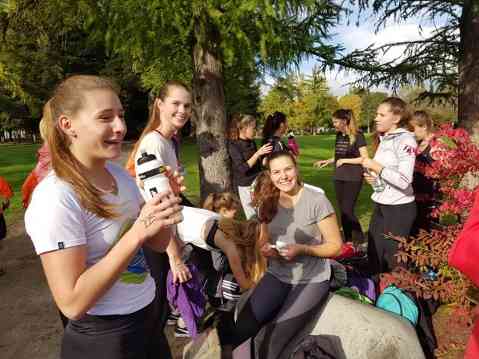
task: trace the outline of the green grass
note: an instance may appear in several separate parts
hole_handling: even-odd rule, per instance
[[[21,185],[28,174],[34,166],[36,159],[36,151],[40,145],[37,144],[13,144],[9,145],[0,145],[0,175],[6,178],[12,186],[15,193],[10,208],[6,213],[7,220],[11,223],[22,219],[23,211],[21,204]],[[333,167],[329,166],[318,170],[312,166],[314,161],[332,157],[334,146],[335,135],[322,135],[320,136],[301,136],[297,137],[301,152],[299,163],[301,174],[304,182],[323,188],[332,203],[336,207],[335,195],[332,177]],[[193,140],[188,139],[181,144],[181,160],[186,169],[187,173],[185,180],[187,189],[186,195],[194,204],[199,202],[199,186],[198,153],[196,145]],[[370,198],[371,192],[370,186],[365,184],[362,189],[356,210],[364,230],[365,231],[369,222],[372,206]]]
[[[28,174],[33,168],[36,162],[36,152],[40,145],[38,144],[0,144],[0,176],[4,177],[10,184],[14,192],[14,197],[12,198],[10,207],[5,213],[6,220],[10,223],[15,222],[21,219],[23,215],[23,210],[21,200],[21,194],[20,190],[24,180]]]
[[[319,136],[298,136],[296,139],[300,147],[299,165],[302,178],[304,182],[320,187],[325,191],[327,196],[337,210],[337,206],[333,180],[333,167],[332,165],[319,169],[313,167],[313,163],[320,159],[327,159],[333,157],[334,151],[335,135],[321,135]],[[370,197],[372,193],[372,187],[365,183],[362,188],[356,207],[356,213],[365,232],[367,230],[372,210],[372,203]]]

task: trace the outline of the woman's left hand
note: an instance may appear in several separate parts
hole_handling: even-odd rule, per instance
[[[299,244],[290,244],[280,249],[279,252],[282,257],[288,261],[292,261],[293,259],[299,255],[303,254],[303,246]]]
[[[336,161],[336,167],[340,167],[345,164],[344,159],[340,159]]]
[[[170,265],[173,277],[173,282],[176,283],[182,283],[186,282],[192,278],[191,274],[188,267],[185,263],[181,261],[177,262],[170,261]]]
[[[362,163],[363,168],[374,171],[377,174],[379,174],[383,168],[385,166],[383,166],[378,162],[372,159],[368,158],[363,158]]]
[[[174,194],[178,195],[182,192],[186,190],[186,188],[184,185],[184,177],[177,172],[178,171],[172,171],[171,167],[167,166],[166,165],[166,170],[165,175],[168,177],[171,189]]]

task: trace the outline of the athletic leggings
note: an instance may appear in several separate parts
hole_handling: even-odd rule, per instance
[[[150,269],[151,276],[154,278],[156,286],[155,302],[158,309],[157,311],[156,320],[158,331],[158,336],[156,339],[162,347],[162,359],[171,359],[172,357],[171,351],[167,340],[164,331],[169,313],[170,309],[167,298],[166,280],[168,272],[170,268],[168,255],[165,253],[160,253],[153,250],[146,246],[143,247],[145,258]]]
[[[351,181],[335,180],[334,182],[337,202],[341,215],[341,222],[345,239],[345,241],[351,241],[362,242],[364,238],[361,226],[357,217],[354,212],[354,210],[362,185],[362,181]]]
[[[78,320],[70,320],[64,332],[61,351],[61,359],[150,359],[164,358],[165,353],[162,343],[158,340],[160,333],[156,319],[158,310],[156,300],[146,307],[134,313],[126,315],[108,315],[104,316],[86,315]]]
[[[234,329],[233,358],[237,359],[254,358],[254,338],[265,325],[263,339],[257,351],[260,359],[274,359],[289,358],[289,354],[285,350],[287,346],[305,327],[311,319],[316,316],[328,296],[329,290],[329,280],[317,283],[298,284],[294,285],[282,282],[271,274],[267,272],[256,287],[239,315]]]
[[[386,238],[385,235],[390,234],[395,236],[406,237],[410,235],[411,228],[416,216],[416,205],[414,201],[410,203],[397,205],[385,205],[376,203],[374,209],[369,228],[368,241],[368,265],[370,273],[377,280],[377,275],[381,273],[386,273],[392,271],[398,264],[397,259],[393,256],[397,253],[398,243],[396,240]]]

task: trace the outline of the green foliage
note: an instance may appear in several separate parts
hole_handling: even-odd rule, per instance
[[[335,23],[341,8],[333,1],[260,1],[256,0],[220,2],[216,1],[152,0],[147,2],[135,0],[79,0],[47,0],[40,2],[24,0],[2,1],[0,21],[2,40],[0,47],[0,87],[8,97],[26,103],[32,116],[39,117],[42,106],[55,83],[69,73],[85,72],[106,74],[129,86],[138,76],[143,89],[156,92],[165,81],[173,78],[191,82],[194,70],[192,52],[195,44],[201,44],[217,55],[222,62],[228,111],[255,112],[259,94],[256,78],[264,70],[280,71],[300,62],[315,47],[326,53],[333,53],[339,48],[326,43],[328,31]],[[197,25],[207,23],[209,30]]]
[[[260,86],[257,80],[260,76],[258,69],[249,67],[247,63],[241,63],[239,58],[235,64],[224,66],[224,79],[225,101],[226,113],[230,114],[237,113],[257,114],[260,100]]]
[[[8,6],[2,8],[0,19],[1,38],[0,45],[0,94],[10,99],[12,107],[18,106],[19,101],[27,106],[29,113],[29,117],[40,117],[42,105],[48,97],[54,85],[67,74],[74,72],[98,72],[104,62],[104,52],[100,45],[87,41],[87,35],[82,29],[83,18],[75,13],[76,7],[66,1],[54,0],[35,2],[24,0],[8,1]]]
[[[157,89],[166,79],[177,78],[186,80],[191,79],[194,71],[192,59],[193,47],[197,44],[206,48],[221,60],[229,81],[234,81],[233,75],[241,75],[240,69],[254,72],[259,69],[284,70],[292,64],[297,64],[310,53],[312,47],[320,49],[325,52],[333,53],[339,48],[326,43],[328,31],[335,24],[341,9],[334,1],[267,1],[249,0],[221,2],[216,1],[154,0],[146,2],[135,0],[92,1],[83,11],[89,20],[87,29],[95,39],[105,38],[106,44],[111,52],[121,56],[131,64],[131,70],[139,74],[146,88]]]
[[[359,95],[353,94],[349,94],[342,96],[338,101],[339,107],[343,109],[348,109],[352,111],[355,118],[359,127],[363,126],[364,125],[360,122],[362,110],[362,99]]]
[[[315,69],[312,75],[307,77],[290,73],[285,78],[279,78],[274,86],[262,100],[260,106],[260,111],[266,116],[276,111],[284,112],[288,118],[288,123],[290,128],[309,131],[313,131],[316,127],[323,126],[330,123],[332,113],[339,107],[335,97],[330,94],[325,78]]]
[[[416,87],[406,86],[400,89],[400,96],[410,103],[413,104],[416,110],[424,110],[430,113],[436,125],[447,123],[455,122],[458,116],[457,111],[457,106],[446,102],[432,102],[428,99],[423,97],[423,95],[426,90],[424,87]]]
[[[379,105],[382,102],[388,97],[388,94],[383,92],[370,92],[369,90],[362,88],[353,88],[351,92],[360,96],[361,100],[361,111],[359,117],[359,126],[365,128],[369,134],[374,126],[374,120],[376,116],[376,112]]]
[[[458,73],[458,66],[461,54],[460,43],[460,36],[461,14],[465,1],[453,0],[426,0],[422,1],[414,0],[350,0],[350,4],[357,4],[361,13],[356,20],[359,24],[362,14],[366,18],[371,18],[370,9],[376,20],[376,32],[390,22],[406,22],[411,19],[418,19],[423,24],[427,22],[435,24],[435,30],[430,34],[423,33],[424,39],[399,42],[376,46],[372,44],[365,49],[357,49],[346,55],[332,60],[339,66],[359,73],[360,77],[357,83],[367,87],[383,85],[397,89],[404,85],[414,84],[428,87],[422,94],[433,100],[445,100],[455,102],[457,98],[457,92],[459,80]],[[389,61],[381,61],[384,53],[395,48],[401,48],[403,57]]]

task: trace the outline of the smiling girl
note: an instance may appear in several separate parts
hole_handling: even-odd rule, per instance
[[[378,107],[375,121],[377,132],[381,133],[379,145],[373,159],[365,158],[362,163],[367,172],[364,176],[368,182],[373,186],[374,192],[371,197],[375,205],[369,228],[368,247],[368,259],[370,272],[376,279],[379,273],[389,272],[397,265],[397,260],[394,256],[397,250],[398,242],[385,236],[389,235],[405,237],[409,235],[413,223],[416,217],[416,206],[412,184],[417,144],[413,134],[407,130],[410,115],[406,103],[399,98],[391,97],[384,100]]]
[[[40,258],[51,291],[58,307],[70,320],[65,330],[61,350],[61,359],[92,358],[118,359],[129,358],[153,358],[163,354],[157,343],[156,319],[158,311],[154,303],[155,285],[146,266],[142,247],[147,246],[159,251],[164,251],[170,239],[170,226],[179,222],[181,218],[178,197],[169,192],[162,193],[144,205],[135,183],[124,170],[108,161],[116,159],[120,156],[122,143],[126,130],[124,112],[114,83],[101,77],[82,75],[68,78],[58,85],[52,97],[44,107],[43,118],[46,128],[46,138],[51,154],[52,170],[35,189],[25,216],[26,229]],[[182,182],[176,177],[169,177],[180,186]]]
[[[149,154],[154,154],[161,163],[168,166],[175,172],[179,170],[179,163],[175,149],[174,137],[185,125],[192,115],[192,101],[190,91],[186,85],[178,81],[168,81],[161,88],[152,106],[149,119],[139,139],[130,154],[126,167],[131,173],[137,173],[136,168],[137,161],[143,151]],[[191,274],[182,257],[182,244],[180,240],[173,236],[167,249],[167,253],[157,253],[147,250],[145,254],[157,287],[157,300],[162,313],[158,326],[163,329],[166,325],[169,309],[166,294],[166,285],[167,273],[171,269],[174,281],[182,283],[187,281],[191,278]],[[191,205],[188,201],[182,198],[185,205]],[[139,180],[137,175],[137,184]]]
[[[250,352],[251,342],[262,327],[268,325],[266,338],[259,349],[259,357],[267,359],[286,357],[284,351],[290,341],[320,309],[328,295],[331,270],[328,258],[333,257],[339,254],[342,242],[333,207],[324,194],[304,187],[300,180],[297,166],[293,155],[285,150],[271,154],[267,160],[269,183],[262,181],[261,193],[254,192],[255,203],[259,208],[259,218],[262,223],[261,248],[263,255],[269,260],[266,273],[256,286],[239,315],[236,323],[233,358],[255,357]]]

